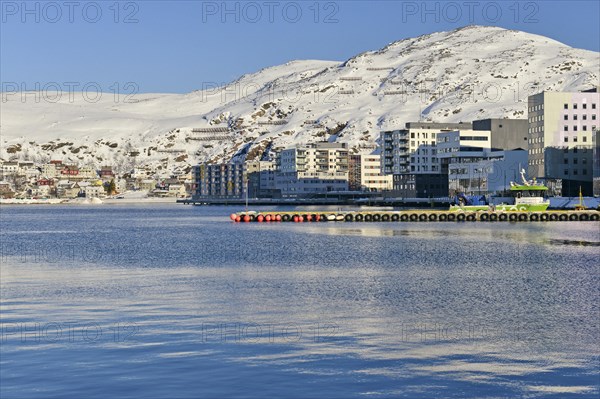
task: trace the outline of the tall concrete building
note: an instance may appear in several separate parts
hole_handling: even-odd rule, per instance
[[[352,191],[383,191],[392,189],[392,175],[384,175],[381,171],[381,156],[372,154],[349,155],[349,189]]]
[[[593,136],[598,128],[600,117],[600,95],[596,88],[592,91],[580,92],[542,92],[529,97],[528,104],[529,138],[528,142],[529,160],[528,175],[546,183],[554,193],[559,193],[565,196],[577,196],[581,187],[583,195],[592,195],[593,187]]]
[[[493,135],[491,131],[478,130],[475,134],[461,131],[443,132],[438,134],[438,155],[443,171],[448,175],[448,188],[451,195],[460,192],[472,194],[484,194],[501,193],[509,187],[511,181],[516,181],[521,167],[525,167],[527,163],[527,151],[522,149],[512,150],[504,150],[492,147]]]
[[[316,143],[305,146],[285,149],[280,152],[277,159],[277,171],[275,179],[276,188],[281,191],[283,197],[296,197],[319,193],[335,191],[348,191],[348,183],[349,155],[347,145],[343,143]]]
[[[256,161],[246,161],[246,170],[245,170],[247,182],[248,196],[250,198],[269,198],[278,197],[279,195],[278,191],[275,186],[276,163],[271,161]]]
[[[472,123],[444,123],[422,122],[408,122],[403,129],[382,132],[381,136],[383,147],[383,161],[382,166],[384,174],[406,174],[440,172],[438,161],[434,151],[436,143],[436,134],[443,131],[462,130],[472,130]]]
[[[490,131],[491,135],[490,148],[501,150],[528,149],[528,119],[511,119],[505,118],[503,119],[488,119],[473,121],[473,130],[482,131]]]
[[[204,164],[193,166],[194,193],[193,197],[196,199],[208,198],[221,199],[239,199],[244,198],[246,189],[245,176],[245,167],[243,163],[226,163],[222,164]]]
[[[382,169],[383,174],[393,174],[393,189],[397,195],[404,197],[439,197],[448,195],[447,176],[443,174],[437,155],[436,142],[436,135],[445,131],[461,130],[472,131],[472,123],[444,123],[422,122],[408,122],[403,129],[381,132],[382,152],[383,156]]]

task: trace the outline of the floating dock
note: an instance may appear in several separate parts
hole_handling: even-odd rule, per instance
[[[248,223],[253,222],[262,223],[293,222],[297,223],[310,222],[554,222],[559,221],[563,222],[600,221],[600,212],[595,210],[571,211],[519,212],[506,212],[482,211],[478,212],[444,211],[415,211],[358,211],[292,212],[278,212],[274,211],[262,212],[253,211],[234,213],[230,215],[230,219],[235,222],[243,222]]]

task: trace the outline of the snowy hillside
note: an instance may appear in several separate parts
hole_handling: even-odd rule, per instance
[[[472,26],[448,32],[441,32],[393,43],[380,50],[361,54],[342,63],[325,61],[295,61],[244,76],[225,87],[193,92],[185,95],[161,94],[146,94],[117,98],[107,92],[98,103],[87,103],[80,94],[71,101],[66,93],[58,103],[22,101],[19,95],[9,96],[0,113],[2,140],[0,158],[41,161],[59,159],[91,165],[114,164],[122,173],[133,165],[151,165],[152,169],[166,173],[175,170],[184,170],[201,161],[230,159],[234,157],[265,158],[274,150],[294,144],[327,140],[346,142],[356,151],[369,152],[375,150],[380,130],[402,127],[405,122],[422,120],[455,122],[492,117],[526,117],[527,96],[543,90],[572,91],[586,89],[599,85],[600,53],[572,48],[545,37],[493,27]]]

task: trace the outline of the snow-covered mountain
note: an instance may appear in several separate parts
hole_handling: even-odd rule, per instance
[[[276,150],[295,144],[328,140],[348,143],[357,152],[374,152],[381,129],[401,128],[405,122],[422,120],[457,122],[492,117],[526,118],[527,96],[543,90],[575,91],[598,86],[600,79],[600,53],[573,48],[545,37],[496,27],[470,26],[448,32],[440,32],[392,43],[380,50],[362,53],[344,62],[316,61],[295,61],[244,76],[224,87],[216,88],[211,84],[203,90],[183,95],[165,94],[142,94],[115,98],[112,93],[105,93],[99,102],[86,102],[83,95],[64,93],[56,103],[45,101],[35,102],[33,96],[11,95],[1,105],[0,121],[2,138],[0,158],[41,161],[56,159],[90,165],[114,164],[122,173],[133,165],[148,165],[159,171],[184,170],[199,162],[225,160],[233,158],[266,158]]]

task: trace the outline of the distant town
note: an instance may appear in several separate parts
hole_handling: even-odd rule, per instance
[[[599,92],[598,87],[581,92],[543,92],[528,97],[528,119],[486,119],[456,123],[409,121],[397,129],[380,132],[379,147],[370,153],[357,153],[344,143],[318,142],[282,149],[271,159],[218,163],[204,163],[178,175],[158,176],[142,166],[121,174],[115,173],[111,164],[97,168],[54,160],[41,164],[28,161],[0,160],[0,197],[4,199],[33,199],[118,198],[128,193],[138,193],[147,197],[217,201],[251,199],[296,199],[324,196],[337,196],[382,193],[389,197],[404,198],[446,198],[459,192],[486,195],[502,195],[518,177],[522,168],[530,178],[547,184],[550,196],[600,196],[600,181]]]

